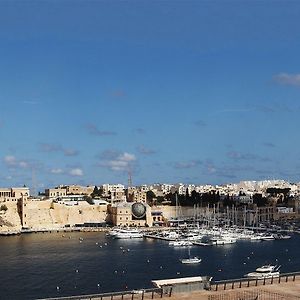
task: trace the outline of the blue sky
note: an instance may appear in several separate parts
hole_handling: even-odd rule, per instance
[[[39,190],[59,184],[127,183],[128,171],[132,172],[133,184],[161,182],[210,183],[219,183],[279,178],[299,182],[300,178],[300,142],[299,138],[300,118],[300,1],[83,1],[28,1],[0,1],[0,136],[1,140],[0,155],[1,163],[0,186],[6,187],[26,184]]]

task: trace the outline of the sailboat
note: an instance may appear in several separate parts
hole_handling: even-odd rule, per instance
[[[190,247],[188,248],[189,258],[181,259],[181,263],[186,264],[196,264],[201,262],[202,260],[203,259],[196,257],[198,256],[192,257],[191,258],[190,251]]]

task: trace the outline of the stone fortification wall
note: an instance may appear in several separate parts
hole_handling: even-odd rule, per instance
[[[17,201],[5,201],[7,202],[2,202],[1,201],[0,206],[6,206],[7,210],[5,212],[4,210],[0,211],[0,231],[17,231],[21,229],[21,222],[20,217],[18,213],[18,210]]]
[[[62,204],[54,203],[50,200],[37,201],[35,200],[25,200],[23,207],[24,211],[23,215],[26,220],[26,227],[34,230],[62,228],[66,225],[72,226],[76,224],[91,223],[96,223],[105,222],[107,215],[107,207],[103,206],[91,205],[86,202],[79,203],[79,205],[69,206]],[[0,213],[0,217],[2,218],[2,227],[0,223],[0,231],[11,231],[20,230],[22,226],[21,218],[18,212],[18,206],[17,202],[12,203],[8,202],[3,203],[7,206],[7,210]]]

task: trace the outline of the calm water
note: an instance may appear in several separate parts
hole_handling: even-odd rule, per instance
[[[300,236],[295,235],[292,239],[288,240],[259,242],[241,241],[233,245],[206,247],[199,247],[195,246],[191,248],[191,255],[196,255],[202,258],[202,262],[197,265],[182,265],[178,259],[188,257],[187,249],[178,249],[168,246],[168,242],[147,239],[143,240],[114,240],[107,238],[104,233],[63,233],[45,234],[31,234],[7,237],[0,237],[0,299],[33,299],[49,297],[96,293],[148,287],[152,287],[151,280],[190,276],[209,275],[216,279],[225,279],[242,277],[246,273],[265,263],[277,263],[282,265],[281,272],[300,271],[300,258],[299,254]],[[79,241],[81,236],[84,241]]]

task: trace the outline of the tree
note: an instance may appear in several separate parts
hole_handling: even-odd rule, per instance
[[[97,186],[95,186],[93,192],[91,193],[91,197],[93,197],[97,196],[99,191]]]
[[[6,205],[4,203],[2,206],[1,204],[0,211],[7,211],[8,209]]]
[[[150,190],[151,191],[147,191],[146,193],[147,203],[152,204],[153,202],[153,200],[156,196],[154,192]]]
[[[93,198],[85,195],[84,198],[85,201],[91,205],[95,204],[94,203],[92,199]]]
[[[255,204],[259,207],[266,206],[267,204],[267,199],[260,194],[257,193],[253,195],[253,203]]]

